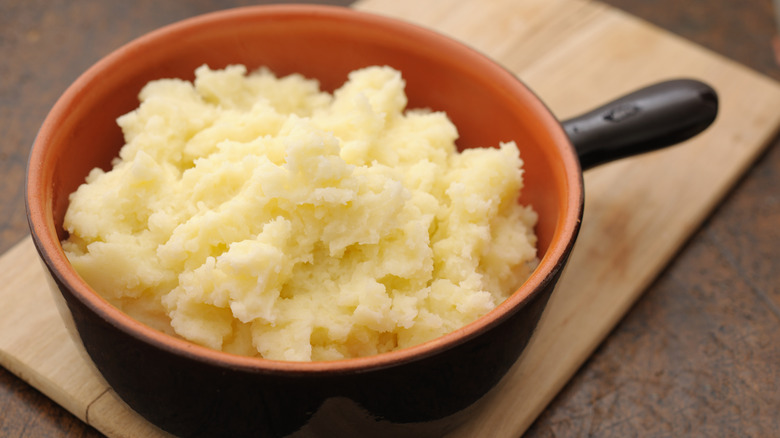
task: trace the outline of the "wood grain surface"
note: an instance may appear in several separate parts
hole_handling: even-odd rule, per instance
[[[696,219],[689,222],[687,233],[697,230],[682,250],[663,255],[671,261],[657,280],[655,274],[643,280],[649,289],[526,432],[530,436],[775,436],[780,428],[776,414],[780,408],[777,384],[780,380],[780,305],[778,247],[780,153],[775,141],[763,156],[743,155],[737,167],[753,166],[702,226]],[[0,251],[7,251],[26,234],[22,195],[24,161],[35,130],[56,97],[86,67],[119,44],[162,24],[209,10],[232,6],[239,2],[137,3],[131,7],[107,2],[10,2],[0,3],[0,100],[1,166],[4,190],[0,192]],[[724,2],[686,2],[656,1],[642,3],[635,12],[650,16],[658,23],[777,78],[768,49],[768,40],[774,31],[768,2]],[[0,436],[101,436],[17,378],[0,369]],[[574,71],[555,71],[527,63],[528,57],[503,58],[512,69],[523,72],[523,76],[564,117],[588,103],[585,97],[569,108],[564,95],[557,102],[556,85],[544,88],[545,80],[557,74],[555,84],[588,83],[588,93],[601,94],[599,87],[612,92],[658,74],[670,66],[638,66],[634,78],[602,77],[588,56],[586,40]],[[503,28],[461,29],[456,25],[462,14],[489,13],[490,8],[442,13],[443,32],[468,32],[479,37],[474,43],[500,59],[523,41],[505,36]],[[588,27],[592,39],[622,34],[599,21],[587,21],[599,13],[600,4],[584,3],[581,9],[549,18],[559,20],[561,34],[577,28],[578,23]],[[693,174],[719,173],[725,157],[698,153],[700,159],[691,164]],[[647,167],[662,166],[662,158],[657,165],[615,164],[600,174],[624,174],[630,179]],[[608,199],[588,203],[588,218],[600,214],[622,196],[617,186]],[[690,203],[709,211],[714,207],[701,200],[697,192],[687,192],[672,184],[666,192],[674,196],[690,196]],[[603,191],[610,178],[594,173],[587,178],[588,189]],[[753,96],[752,104],[732,110],[749,112],[765,104],[772,96]],[[731,132],[724,142],[745,143],[753,132]],[[552,36],[528,29],[527,36],[539,44]],[[734,172],[730,180],[718,182],[722,196],[741,172]],[[728,83],[730,72],[742,69],[731,66],[714,75]],[[749,17],[752,21],[736,33],[735,17]],[[696,60],[685,57],[673,63],[682,68]],[[618,51],[610,54],[622,62],[632,54]],[[751,53],[728,53],[735,47],[751,47]],[[629,299],[615,317],[619,318],[634,302]],[[675,217],[676,211],[659,211],[660,217]],[[13,330],[13,321],[4,320],[3,330]],[[621,1],[626,9],[643,2]],[[664,171],[653,173],[663,185]],[[627,203],[625,213],[630,214],[635,204]],[[659,242],[679,237],[660,235]],[[412,20],[431,19],[416,13]],[[690,159],[682,148],[679,159]],[[597,312],[593,318],[610,318]],[[16,278],[6,271],[3,279]]]

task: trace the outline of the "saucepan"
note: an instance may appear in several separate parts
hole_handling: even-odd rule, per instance
[[[501,380],[523,351],[567,262],[579,230],[584,205],[582,170],[606,162],[682,142],[706,129],[716,117],[719,100],[711,87],[694,79],[677,79],[653,85],[580,117],[561,123],[537,96],[512,73],[478,51],[435,32],[399,20],[339,7],[292,5],[239,8],[202,15],[161,28],[124,45],[92,66],[65,91],[44,120],[30,153],[26,189],[28,218],[33,239],[62,307],[65,321],[73,326],[78,340],[107,383],[128,406],[162,429],[179,436],[440,436],[468,419],[478,402]],[[294,73],[317,79],[326,91],[341,86],[350,71],[369,65],[389,65],[403,73],[411,107],[445,111],[460,131],[459,148],[517,140],[525,166],[525,188],[519,202],[532,205],[538,214],[538,267],[518,290],[488,314],[454,332],[417,346],[368,357],[321,362],[289,362],[238,356],[214,351],[159,332],[131,318],[110,305],[78,276],[63,252],[63,218],[70,196],[93,167],[108,168],[124,142],[115,118],[136,108],[142,85],[159,78],[193,79],[193,71],[204,63],[216,68],[239,63],[251,69],[266,66],[279,75]]]

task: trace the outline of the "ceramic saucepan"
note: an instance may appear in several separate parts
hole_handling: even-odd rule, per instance
[[[46,118],[31,150],[27,179],[27,208],[32,237],[63,305],[63,313],[100,373],[124,402],[155,425],[178,436],[439,436],[468,418],[480,399],[501,379],[523,351],[567,261],[578,232],[583,209],[583,169],[614,159],[680,142],[705,129],[717,116],[717,96],[709,86],[693,80],[672,81],[651,87],[577,119],[561,123],[519,79],[486,56],[445,36],[398,20],[336,7],[290,5],[249,7],[203,15],[164,27],[128,43],[92,66],[69,87]],[[115,119],[137,107],[139,90],[150,80],[174,77],[192,80],[194,70],[203,63],[217,69],[238,62],[252,69],[265,65],[279,75],[295,73],[318,79],[326,91],[343,84],[349,71],[369,65],[389,65],[403,72],[410,107],[445,111],[460,131],[459,146],[498,145],[500,141],[517,140],[525,166],[525,187],[520,202],[532,205],[540,216],[537,228],[539,265],[526,283],[493,311],[457,331],[418,346],[370,357],[324,362],[299,363],[240,357],[204,348],[158,332],[126,316],[93,291],[72,269],[59,242],[66,237],[62,224],[69,197],[93,167],[108,168],[124,141]]]

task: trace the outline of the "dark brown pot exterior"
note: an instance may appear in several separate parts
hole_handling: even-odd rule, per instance
[[[118,396],[150,422],[179,436],[344,437],[441,436],[480,410],[479,400],[495,387],[519,357],[530,338],[572,248],[582,216],[582,176],[575,152],[559,123],[539,99],[511,74],[483,55],[442,36],[408,24],[341,9],[297,6],[227,11],[163,29],[122,47],[82,75],[55,105],[45,121],[33,147],[28,168],[27,198],[28,218],[35,245],[66,303],[86,352]],[[464,328],[423,345],[368,358],[301,364],[238,358],[168,337],[132,320],[101,298],[78,276],[63,253],[60,242],[65,236],[62,223],[69,196],[94,166],[107,167],[124,141],[114,119],[137,106],[137,92],[148,80],[164,77],[189,77],[193,68],[207,61],[220,65],[230,62],[245,62],[252,66],[268,64],[283,73],[298,72],[320,79],[329,90],[353,68],[380,63],[394,65],[405,73],[411,106],[444,110],[459,128],[461,147],[495,145],[508,139],[522,139],[526,187],[519,202],[532,205],[540,216],[536,227],[540,264],[527,282],[495,310]],[[246,45],[233,45],[236,31],[269,50],[259,54]],[[301,63],[300,50],[281,50],[285,43],[288,49],[306,49],[317,62]],[[279,32],[292,32],[289,39],[278,41]],[[324,61],[333,54],[337,61]]]
[[[517,360],[529,340],[560,275],[561,271],[514,313],[481,333],[444,352],[393,366],[359,372],[296,375],[238,369],[228,369],[157,348],[118,329],[91,311],[53,276],[68,306],[83,344],[92,360],[111,387],[128,405],[152,423],[180,437],[249,436],[275,437],[298,436],[386,436],[429,437],[440,436],[465,421],[479,407],[474,404],[493,388]]]

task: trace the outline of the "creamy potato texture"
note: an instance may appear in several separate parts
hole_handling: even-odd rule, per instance
[[[131,316],[155,328],[205,346],[237,354],[292,361],[328,360],[371,355],[425,342],[463,326],[494,308],[525,280],[536,263],[533,209],[516,203],[522,186],[522,162],[514,142],[458,152],[455,146],[457,130],[444,113],[408,109],[402,74],[388,67],[370,67],[352,72],[344,85],[332,94],[320,91],[317,82],[298,75],[277,77],[265,68],[250,73],[240,64],[219,70],[199,67],[194,83],[170,78],[151,82],[140,92],[140,108],[117,119],[127,141],[109,172],[95,169],[71,197],[64,225],[70,236],[62,244],[73,266],[94,289]]]

